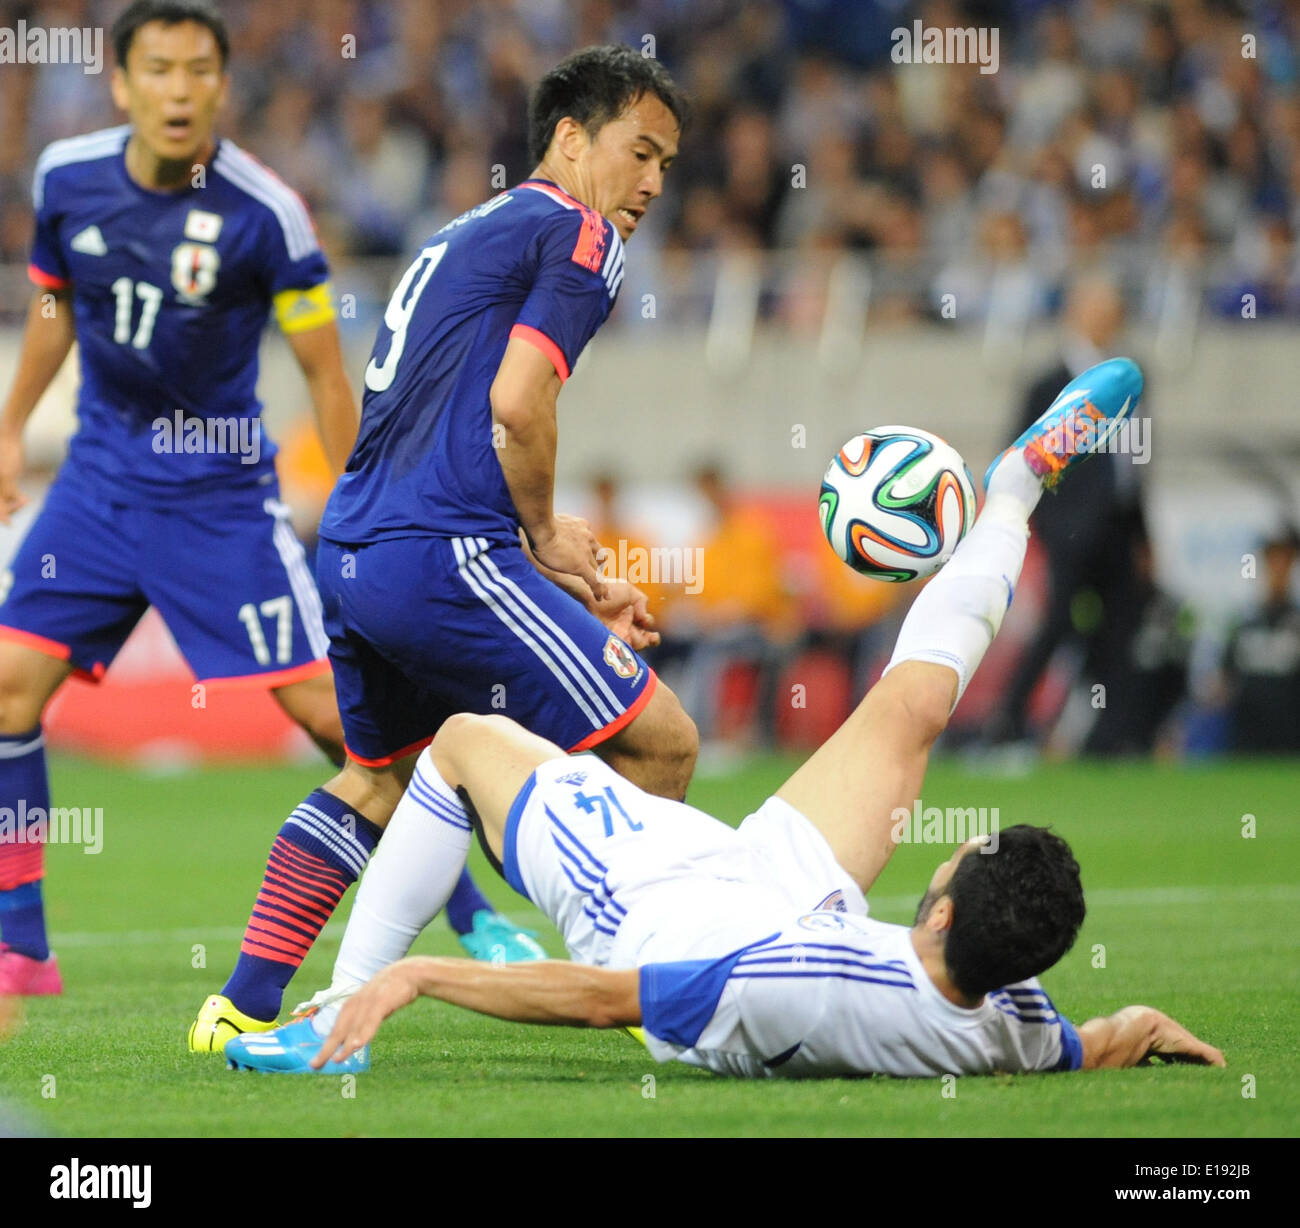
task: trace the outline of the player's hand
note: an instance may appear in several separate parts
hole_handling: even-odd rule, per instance
[[[606,594],[603,599],[590,601],[589,607],[607,628],[637,651],[656,645],[661,641],[660,633],[654,629],[656,618],[648,611],[648,599],[645,593],[627,581],[616,580],[606,584]]]
[[[398,1010],[414,1001],[419,995],[413,978],[402,960],[384,969],[344,1004],[333,1027],[310,1065],[318,1071],[329,1060],[343,1061],[372,1040],[383,1021]]]
[[[595,601],[601,601],[605,598],[606,586],[598,571],[599,545],[586,520],[565,514],[555,515],[548,531],[530,536],[533,555],[543,566],[563,575],[575,576],[585,584]]]
[[[23,493],[18,484],[24,469],[25,462],[23,445],[20,436],[0,432],[0,523],[9,524],[11,515],[28,502],[27,496]]]
[[[1226,1066],[1225,1057],[1220,1050],[1200,1040],[1172,1018],[1158,1011],[1153,1011],[1156,1021],[1156,1035],[1146,1057],[1158,1057],[1166,1061],[1208,1065],[1220,1067]]]

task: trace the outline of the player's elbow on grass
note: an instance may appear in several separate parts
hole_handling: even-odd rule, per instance
[[[637,969],[626,970],[590,969],[597,977],[588,999],[586,1026],[601,1029],[641,1026],[642,1018],[639,997],[639,973]]]
[[[1086,1070],[1123,1068],[1135,1065],[1149,1052],[1155,1036],[1155,1012],[1146,1006],[1129,1006],[1108,1017],[1093,1018],[1079,1027],[1079,1034],[1083,1049],[1082,1068]]]

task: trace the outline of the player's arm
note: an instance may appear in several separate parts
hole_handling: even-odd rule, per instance
[[[312,1065],[318,1069],[332,1057],[341,1060],[371,1041],[386,1018],[423,996],[514,1022],[603,1028],[638,1025],[641,1021],[638,969],[613,970],[560,961],[547,961],[498,965],[460,958],[408,957],[384,969],[345,1004]]]
[[[332,320],[305,331],[286,332],[287,339],[307,382],[316,417],[318,432],[334,477],[341,474],[355,442],[358,428],[358,411],[353,391],[345,371],[337,326]]]
[[[61,290],[43,290],[32,297],[14,378],[0,415],[0,521],[7,524],[12,513],[27,502],[18,485],[24,466],[22,435],[26,422],[66,358],[75,339],[75,327],[70,288]]]
[[[605,590],[597,571],[598,544],[585,520],[554,513],[554,488],[557,439],[556,403],[562,382],[552,360],[527,341],[511,337],[489,393],[495,435],[503,437],[497,452],[506,484],[535,558],[553,571],[579,578],[597,599]]]
[[[1083,1048],[1082,1069],[1128,1068],[1153,1056],[1168,1060],[1224,1067],[1226,1063],[1222,1051],[1200,1040],[1170,1017],[1151,1007],[1135,1005],[1124,1008],[1112,1015],[1088,1020],[1077,1029]]]

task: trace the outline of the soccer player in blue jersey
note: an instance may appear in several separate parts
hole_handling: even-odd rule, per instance
[[[589,749],[649,792],[681,798],[699,746],[694,724],[635,651],[656,639],[642,594],[624,582],[604,582],[597,573],[597,543],[585,521],[557,514],[553,502],[557,435],[556,400],[581,352],[612,309],[624,276],[624,246],[660,189],[677,148],[686,105],[663,67],[627,47],[595,47],[574,54],[543,77],[530,103],[530,152],[537,165],[530,178],[448,223],[423,246],[392,292],[368,367],[358,441],[323,515],[317,570],[349,759],[342,771],[302,803],[320,832],[344,832],[355,814],[377,828],[387,823],[408,785],[416,758],[448,717],[458,711],[501,712],[567,749]],[[424,848],[387,860],[380,874],[365,876],[336,965],[335,981],[365,981],[427,923],[428,875],[438,875],[444,840],[460,841],[464,820],[444,813]],[[199,1018],[223,1029],[238,1021],[216,997]],[[266,988],[236,973],[241,993],[268,995]],[[413,784],[413,795],[436,815],[443,807]],[[228,994],[242,1015],[261,1016]],[[376,922],[375,900],[385,901],[384,921]]]
[[[259,340],[272,309],[308,381],[324,448],[337,473],[357,435],[356,402],[342,365],[326,263],[304,204],[277,176],[229,141],[214,138],[215,116],[227,92],[227,34],[219,15],[201,3],[140,0],[114,26],[114,99],[131,118],[125,126],[53,143],[40,157],[35,176],[36,233],[30,272],[37,286],[11,391],[0,413],[0,518],[21,507],[22,427],[76,340],[81,354],[80,424],[62,468],[6,575],[0,615],[0,805],[21,816],[49,812],[49,791],[40,721],[45,704],[70,672],[98,678],[150,603],[158,607],[196,676],[210,686],[263,687],[339,763],[342,739],[318,597],[306,558],[277,494],[273,443],[262,434],[256,388]],[[42,895],[43,843],[17,837],[0,845],[0,994],[57,994],[62,980],[48,945]],[[323,846],[304,824],[285,838],[280,857],[342,894],[374,840],[364,827],[346,850]],[[244,941],[278,968],[297,955],[298,937],[267,927]]]

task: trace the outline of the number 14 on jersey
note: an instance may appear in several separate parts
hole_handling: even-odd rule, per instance
[[[641,831],[644,825],[630,817],[614,792],[612,786],[605,786],[603,792],[591,795],[581,792],[576,792],[573,799],[575,805],[585,813],[591,814],[599,809],[604,826],[604,836],[611,837],[614,831],[613,814],[616,810],[631,831]]]

